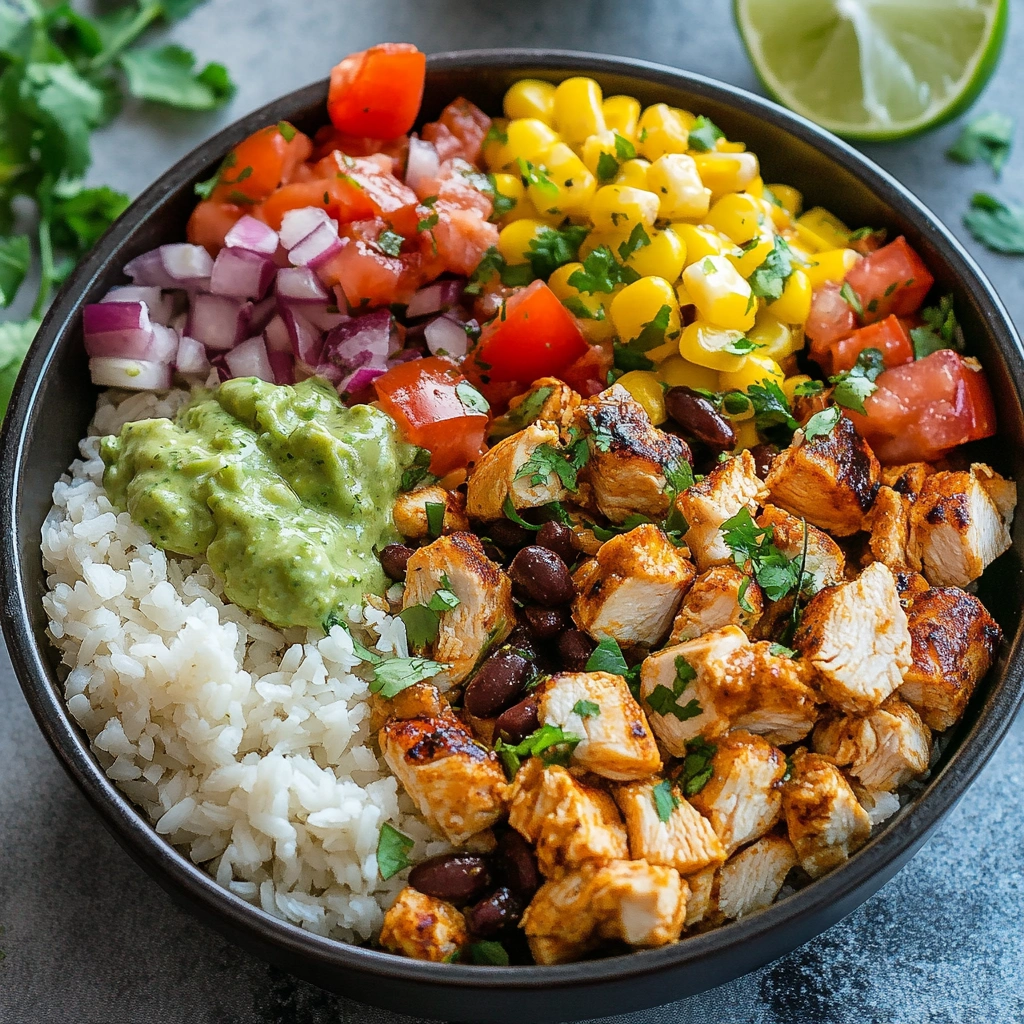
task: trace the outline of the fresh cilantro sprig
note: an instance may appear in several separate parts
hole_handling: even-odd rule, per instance
[[[813,415],[803,427],[805,441],[809,441],[831,434],[837,424],[842,417],[841,411],[838,406],[832,406]]]
[[[516,161],[524,186],[533,185],[543,194],[552,198],[558,198],[558,185],[552,181],[544,167],[539,167],[519,156]]]
[[[533,756],[540,756],[545,764],[554,764],[567,765],[575,748],[584,739],[572,733],[565,732],[561,727],[550,725],[543,725],[519,743],[514,745],[506,743],[499,738],[495,744],[494,748],[502,762],[508,777],[513,779],[523,760]]]
[[[991,112],[973,119],[964,126],[956,143],[946,153],[949,158],[964,164],[972,164],[980,160],[988,164],[998,178],[1011,152],[1015,123],[1013,117],[999,112]]]
[[[550,475],[555,475],[566,489],[574,493],[578,490],[577,478],[579,470],[588,462],[590,451],[586,439],[581,437],[574,440],[566,447],[557,447],[549,442],[537,446],[517,473],[515,479],[528,478],[531,487],[543,486]]]
[[[624,343],[614,342],[614,365],[623,371],[651,369],[654,364],[645,354],[678,336],[678,332],[669,333],[671,309],[667,304],[661,306],[654,318],[643,325],[638,336]]]
[[[667,823],[671,818],[673,811],[680,806],[680,798],[676,795],[674,786],[671,780],[666,779],[656,784],[652,789],[652,797],[658,819],[663,823]]]
[[[648,704],[654,712],[664,717],[671,715],[681,722],[697,717],[704,712],[697,698],[690,699],[685,705],[680,705],[678,701],[697,674],[690,664],[681,656],[676,656],[675,663],[676,675],[671,688],[661,684],[657,685],[646,698]]]
[[[964,223],[978,241],[994,251],[1007,254],[1018,255],[1024,254],[1024,210],[1019,207],[1012,207],[986,193],[980,192],[973,196],[970,210],[963,216]]]
[[[763,262],[754,271],[748,280],[754,296],[765,299],[770,302],[779,299],[782,295],[787,281],[794,271],[793,252],[782,237],[776,236],[773,248]]]
[[[382,879],[387,880],[411,865],[408,855],[414,845],[414,840],[399,831],[386,822],[381,827],[376,852],[378,870]]]
[[[723,523],[721,528],[724,542],[732,554],[734,563],[741,568],[748,567],[766,595],[773,602],[781,600],[798,588],[803,590],[813,583],[813,577],[801,571],[799,558],[789,559],[775,544],[772,524],[762,528],[755,522],[749,510],[745,506],[735,515]]]
[[[405,624],[409,643],[414,648],[422,648],[434,642],[438,638],[440,623],[440,615],[459,606],[460,600],[455,593],[447,574],[442,574],[438,588],[426,604],[411,605],[400,611],[399,616]]]
[[[562,229],[548,228],[541,232],[537,237],[530,240],[526,257],[535,279],[546,279],[556,270],[564,264],[577,261],[580,246],[590,231],[587,227],[580,225],[569,225]]]
[[[853,368],[829,377],[830,382],[835,385],[832,396],[836,404],[866,415],[864,400],[872,395],[877,390],[876,379],[885,369],[883,352],[875,348],[868,348],[861,351]]]
[[[685,795],[691,797],[701,792],[713,776],[712,762],[718,748],[699,735],[686,743],[686,752],[679,775]]]
[[[951,349],[958,352],[963,352],[965,348],[964,334],[955,314],[953,294],[947,294],[941,298],[938,307],[927,307],[921,310],[921,316],[926,325],[910,329],[916,359],[920,359],[942,349]]]
[[[630,668],[627,663],[620,646],[614,637],[607,637],[599,641],[598,645],[591,654],[585,666],[585,672],[602,672],[623,677],[634,697],[638,696],[641,666],[639,664]]]
[[[568,279],[567,284],[581,292],[592,293],[599,292],[610,294],[618,284],[627,285],[639,280],[640,276],[635,270],[619,262],[610,248],[603,245],[595,248],[584,258],[582,268],[573,272]]]
[[[554,392],[554,386],[544,385],[529,392],[520,403],[492,421],[487,439],[493,444],[517,432],[535,421],[539,416],[545,404]]]
[[[720,399],[726,410],[733,415],[740,415],[753,405],[755,427],[761,435],[770,441],[782,445],[788,444],[799,423],[794,417],[786,396],[777,382],[768,377],[759,383],[749,385],[745,392],[738,391],[726,392]]]
[[[595,717],[600,715],[600,707],[597,703],[580,698],[572,708],[573,713],[577,714],[582,718]]]
[[[428,449],[417,447],[414,454],[412,464],[403,472],[400,483],[401,491],[411,491],[419,484],[425,481],[429,482],[435,479],[429,472],[429,468],[432,456]]]
[[[688,133],[688,145],[690,149],[699,152],[708,152],[714,150],[718,140],[725,138],[725,134],[709,119],[702,115],[696,118]]]

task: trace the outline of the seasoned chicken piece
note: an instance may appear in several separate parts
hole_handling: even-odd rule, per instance
[[[773,461],[765,482],[773,503],[787,511],[836,536],[849,536],[862,529],[864,516],[873,503],[879,480],[879,464],[867,443],[862,439],[849,419],[842,416],[830,432],[807,441],[799,431],[791,446],[778,454]]]
[[[737,625],[749,635],[760,619],[764,608],[763,594],[759,585],[734,564],[725,564],[710,568],[698,576],[684,599],[673,624],[670,643],[676,644],[728,625]]]
[[[386,698],[378,694],[371,695],[369,702],[371,714],[370,719],[370,731],[377,732],[388,719],[431,718],[442,714],[449,706],[436,687],[429,682],[421,682],[403,689],[392,698]]]
[[[829,535],[807,522],[807,555],[805,569],[814,579],[813,591],[817,591],[845,579],[846,560],[842,550]],[[781,553],[791,560],[799,561],[803,557],[804,539],[804,522],[773,505],[767,505],[756,519],[758,525],[763,528],[772,527],[772,542]]]
[[[936,471],[932,464],[921,462],[894,466],[886,466],[881,468],[880,479],[881,483],[895,490],[899,493],[914,500],[921,491],[928,476],[932,475]]]
[[[892,572],[879,561],[866,568],[856,580],[826,588],[809,601],[794,639],[794,646],[803,653],[815,671],[817,683],[826,700],[848,712],[866,712],[877,706],[901,684],[903,675],[911,663],[911,644],[906,615],[901,605]]]
[[[557,473],[552,469],[550,460],[562,458],[558,428],[553,424],[535,423],[501,441],[482,456],[468,479],[466,509],[469,516],[476,520],[486,521],[504,518],[503,506],[508,497],[515,509],[535,507],[566,499],[568,492]]]
[[[690,798],[691,804],[707,818],[729,855],[742,846],[761,837],[773,828],[780,814],[782,781],[786,772],[785,758],[781,751],[760,737],[742,730],[736,730],[716,739],[711,764],[712,776],[700,791]]]
[[[703,480],[696,483],[677,497],[675,506],[685,519],[689,528],[684,537],[699,569],[703,571],[712,566],[732,562],[732,552],[723,539],[720,526],[745,507],[753,514],[764,491],[764,485],[757,475],[755,462],[748,450],[716,466]]]
[[[868,815],[871,822],[872,828],[887,820],[900,809],[900,799],[895,793],[884,791],[868,790],[855,783],[850,784],[859,802]]]
[[[573,578],[577,593],[572,607],[573,617],[578,626],[597,640],[611,637],[624,646],[654,646],[668,635],[670,625],[683,597],[695,578],[695,570],[683,551],[676,548],[659,528],[650,523],[606,541],[592,560],[584,562],[575,572]]]
[[[866,715],[833,717],[819,723],[813,734],[813,749],[844,769],[867,789],[883,791],[893,790],[926,771],[929,761],[931,732],[914,709],[894,695]]]
[[[817,718],[815,693],[804,680],[805,670],[802,663],[773,652],[774,645],[768,642],[750,643],[739,627],[729,626],[652,654],[644,661],[641,672],[641,693],[651,726],[662,745],[674,756],[685,756],[687,742],[699,734],[712,738],[736,727],[761,735],[774,744],[793,743],[809,734]]]
[[[525,762],[518,772],[512,786],[509,824],[535,845],[540,870],[546,877],[590,861],[605,861],[628,856],[626,832],[613,799],[608,793],[582,783],[559,765],[545,766],[540,758],[534,757]]]
[[[398,895],[394,903],[385,914],[380,935],[380,946],[394,953],[415,959],[436,962],[447,962],[468,945],[469,939],[465,920],[461,912],[449,903],[422,893],[407,885]]]
[[[933,586],[965,586],[981,576],[987,566],[1010,547],[1011,539],[1006,519],[987,488],[994,488],[994,476],[983,478],[973,469],[969,472],[941,472],[928,477],[920,494],[911,511],[908,556],[910,566],[921,571]],[[1004,508],[1009,507],[1012,519],[1012,505],[1008,505],[1008,494],[997,491]]]
[[[686,914],[684,925],[685,929],[691,929],[702,922],[714,913],[715,905],[714,893],[717,888],[719,869],[716,865],[690,875],[685,880],[689,888],[689,897],[687,901]]]
[[[406,790],[424,818],[457,845],[494,824],[505,813],[509,798],[509,788],[497,756],[477,743],[453,713],[449,711],[432,718],[395,719],[387,722],[379,734],[379,741],[385,761]]]
[[[911,601],[917,596],[929,590],[929,584],[919,573],[904,566],[890,566],[902,604],[905,609],[909,609]]]
[[[573,422],[573,416],[581,401],[579,394],[568,385],[556,378],[546,377],[535,381],[527,392],[512,399],[505,414],[494,419],[489,434],[489,439],[493,444],[536,422],[553,425],[566,433]]]
[[[768,835],[730,858],[719,872],[717,909],[723,918],[738,919],[768,907],[774,902],[789,872],[797,863],[797,856],[791,841],[779,835]]]
[[[673,867],[682,874],[689,874],[724,862],[726,853],[711,824],[677,791],[658,779],[621,786],[615,790],[615,799],[625,819],[631,857],[659,865]],[[662,800],[672,807],[667,821],[661,820],[655,798],[655,786],[662,787]]]
[[[807,873],[816,878],[843,862],[868,839],[871,829],[870,817],[857,800],[849,784],[837,767],[820,755],[801,750],[791,757],[792,774],[783,787],[783,811],[789,834],[802,866]]]
[[[881,485],[878,490],[874,504],[865,518],[864,527],[870,534],[869,547],[874,559],[891,567],[906,565],[912,501],[889,486]]]
[[[668,513],[669,498],[666,492],[665,466],[691,464],[692,458],[688,445],[680,438],[655,428],[644,410],[621,385],[616,384],[598,395],[582,402],[575,415],[575,426],[588,440],[590,456],[580,475],[591,485],[598,510],[614,523],[622,523],[630,515],[638,513],[661,520]]]
[[[905,673],[899,695],[918,712],[925,723],[934,730],[942,731],[956,723],[962,715],[977,683],[989,670],[1002,639],[1002,631],[978,599],[956,588],[934,588],[913,596],[908,615],[909,628],[912,644],[912,663]]]
[[[448,666],[434,681],[443,687],[464,681],[481,657],[492,647],[500,644],[510,634],[515,622],[515,609],[512,602],[511,581],[498,565],[485,556],[481,541],[471,533],[455,533],[440,538],[414,552],[407,563],[407,580],[403,598],[403,610],[415,605],[427,605],[436,592],[444,587],[443,577],[460,602],[455,607],[441,613],[438,636],[433,646],[433,659]]]
[[[1017,486],[1015,482],[1006,479],[985,464],[975,463],[971,467],[971,471],[975,476],[996,506],[1008,530],[1011,525],[1017,501]]]
[[[398,494],[393,509],[393,516],[396,528],[404,538],[417,540],[425,538],[430,534],[427,511],[427,504],[443,505],[442,534],[469,530],[469,522],[466,516],[464,496],[459,492],[446,490],[436,484],[411,491]]]
[[[534,897],[521,922],[535,960],[541,964],[565,963],[577,959],[604,940],[618,940],[635,947],[656,947],[676,941],[681,933],[685,916],[688,888],[675,869],[651,865],[641,860],[617,860],[602,866],[588,865],[544,884]]]
[[[644,714],[622,677],[603,672],[560,673],[546,680],[535,691],[538,702],[538,717],[541,725],[559,726],[566,732],[583,738],[572,752],[572,762],[581,768],[606,778],[619,781],[645,778],[661,769],[662,764],[656,741]]]

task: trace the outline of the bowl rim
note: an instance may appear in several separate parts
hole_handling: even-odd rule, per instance
[[[303,961],[421,985],[510,990],[563,989],[635,979],[675,966],[704,963],[797,922],[825,903],[844,907],[875,876],[891,875],[951,809],[994,753],[1024,701],[1024,658],[1011,637],[1003,650],[1002,677],[954,752],[930,780],[921,796],[900,810],[885,829],[843,865],[767,909],[673,945],[595,960],[550,966],[485,967],[421,962],[327,938],[272,916],[218,885],[213,877],[167,843],[101,769],[78,725],[72,720],[44,653],[47,638],[37,636],[30,625],[29,605],[40,598],[28,589],[19,556],[18,494],[25,471],[25,449],[42,380],[78,309],[111,253],[159,210],[160,199],[179,190],[250,132],[325,98],[327,78],[280,97],[226,126],[183,157],[147,188],[78,266],[51,305],[27,357],[13,395],[0,440],[0,517],[13,525],[0,536],[0,593],[4,634],[21,688],[43,733],[64,766],[121,844],[165,886],[241,932],[257,932],[260,939]],[[441,52],[428,56],[428,72],[484,72],[495,67],[552,74],[601,73],[642,79],[649,83],[685,89],[698,96],[760,115],[816,149],[876,192],[890,206],[903,209],[978,298],[996,344],[1009,367],[1015,400],[1024,408],[1024,349],[1013,323],[991,283],[952,233],[904,185],[854,148],[800,116],[763,97],[706,76],[639,59],[550,48],[496,48]]]

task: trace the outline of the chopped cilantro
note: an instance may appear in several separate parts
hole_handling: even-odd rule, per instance
[[[443,666],[431,660],[421,657],[384,659],[374,669],[374,679],[370,684],[370,692],[379,694],[385,698],[390,699],[406,688],[436,675],[442,670]]]
[[[476,965],[493,966],[508,966],[510,962],[509,956],[502,943],[492,940],[483,940],[470,943],[469,950],[471,962]]]
[[[377,247],[387,255],[394,257],[400,256],[401,247],[405,240],[403,236],[387,228],[379,234],[377,241]]]
[[[431,597],[427,604],[411,605],[403,610],[399,616],[405,624],[409,643],[414,648],[421,648],[435,641],[438,635],[440,623],[440,615],[457,607],[460,603],[446,574],[441,577],[440,586]],[[385,661],[384,665],[394,663]]]
[[[491,220],[495,221],[509,213],[516,207],[518,200],[499,191],[494,174],[489,174],[488,179],[490,188],[490,192],[493,200],[493,208]]]
[[[765,259],[751,274],[749,281],[753,295],[774,302],[781,297],[787,280],[792,274],[794,269],[792,251],[784,239],[776,235],[774,247]]]
[[[648,369],[653,367],[651,360],[646,357],[645,353],[664,344],[667,339],[666,333],[668,329],[672,310],[668,304],[662,306],[653,319],[643,325],[639,335],[625,344],[615,343],[614,348],[615,367],[625,370]]]
[[[582,699],[577,701],[572,710],[582,718],[600,716],[600,708],[597,703],[587,700]]]
[[[815,397],[821,394],[824,390],[824,385],[821,381],[815,380],[810,380],[799,383],[794,390],[794,395],[798,397]]]
[[[875,381],[885,368],[883,353],[875,348],[868,348],[861,351],[853,368],[828,378],[835,386],[832,396],[837,405],[865,414],[864,400],[878,390]]]
[[[755,343],[745,336],[740,336],[723,347],[722,351],[735,355],[746,355],[761,347],[759,344]]]
[[[681,721],[686,721],[702,714],[703,710],[697,699],[692,699],[684,706],[678,705],[678,700],[696,676],[696,672],[683,656],[677,656],[675,662],[676,676],[671,689],[660,683],[646,699],[648,704],[654,712],[663,716],[671,715]]]
[[[666,823],[670,820],[674,810],[680,806],[680,798],[675,794],[673,783],[666,779],[655,785],[652,790],[652,796],[659,821]]]
[[[795,657],[797,652],[793,649],[785,646],[779,643],[772,643],[768,650],[770,655],[777,657],[785,657],[791,659]]]
[[[297,130],[288,121],[280,121],[277,126],[279,134],[284,138],[286,142],[291,142],[297,133]]]
[[[599,305],[593,309],[587,306],[578,295],[564,298],[561,301],[564,307],[579,319],[599,321],[605,320],[605,312],[603,307]]]
[[[560,726],[544,725],[515,745],[507,744],[499,738],[494,748],[501,759],[509,777],[514,777],[523,759],[533,756],[541,756],[546,764],[567,764],[575,747],[582,741],[582,737],[564,731]]]
[[[706,741],[702,736],[698,735],[686,743],[686,752],[680,774],[685,795],[691,797],[699,793],[713,776],[712,760],[717,750],[716,746]]]
[[[938,307],[925,307],[920,314],[926,325],[911,329],[910,334],[914,346],[915,358],[920,359],[936,351],[949,348],[962,353],[965,345],[963,332],[955,315],[953,294],[947,294],[941,298]]]
[[[749,587],[751,581],[749,577],[744,576],[737,593],[737,603],[741,610],[749,614],[755,614],[755,609],[748,599],[747,594]]]
[[[1009,156],[1012,147],[1014,127],[1014,119],[1009,115],[997,112],[992,112],[970,120],[964,127],[956,143],[946,153],[949,158],[961,163],[972,164],[980,160],[990,165],[998,178]]]
[[[514,433],[535,421],[539,416],[546,402],[554,392],[554,388],[548,385],[544,385],[529,392],[518,405],[513,406],[503,415],[492,421],[489,437],[492,443]]]
[[[577,473],[589,459],[589,447],[585,438],[578,438],[565,448],[558,448],[550,443],[543,443],[535,448],[530,457],[517,473],[515,479],[529,477],[530,487],[544,486],[550,475],[555,475],[566,489],[574,493],[577,491]]]
[[[805,573],[801,575],[798,560],[789,558],[780,551],[773,541],[773,526],[759,527],[748,509],[744,507],[735,515],[723,523],[721,528],[724,542],[731,551],[734,563],[741,568],[748,567],[770,601],[780,601],[797,588],[800,581],[803,590],[814,581]]]
[[[586,227],[579,225],[569,225],[562,229],[548,228],[541,232],[539,236],[530,240],[526,256],[535,278],[547,280],[553,272],[563,265],[577,260],[580,246],[590,230]]]
[[[439,219],[439,215],[437,212],[433,212],[428,216],[418,221],[416,231],[420,233],[427,231],[433,228],[437,225]]]
[[[542,193],[553,198],[557,198],[559,193],[558,185],[551,180],[544,168],[539,168],[532,163],[519,157],[516,161],[524,185],[528,186],[533,185]]]
[[[482,141],[482,146],[485,147],[493,143],[497,143],[501,145],[508,145],[508,134],[492,121]]]
[[[455,388],[456,394],[464,408],[473,414],[488,415],[490,411],[490,405],[481,393],[471,384],[467,381],[462,381]]]
[[[619,163],[614,156],[607,152],[601,152],[598,158],[596,170],[596,175],[599,183],[604,184],[614,179],[618,172],[619,168]]]
[[[402,870],[410,866],[408,855],[414,845],[414,840],[400,832],[388,823],[384,823],[380,830],[376,853],[377,865],[382,879],[387,880]]]
[[[854,311],[859,316],[863,317],[864,311],[861,301],[849,282],[844,282],[840,290],[840,295]]]
[[[639,223],[633,227],[627,240],[619,245],[618,248],[620,258],[624,263],[634,254],[642,248],[651,244],[651,240],[642,223]]]
[[[623,677],[634,697],[638,696],[639,690],[640,664],[630,668],[625,659],[618,643],[613,637],[606,637],[600,641],[588,660],[585,667],[586,672],[602,672]]]
[[[411,491],[421,482],[431,476],[429,469],[430,462],[432,457],[430,451],[424,448],[417,448],[411,466],[403,472],[400,485],[402,491]]]
[[[620,161],[635,159],[637,155],[635,147],[632,142],[617,133],[614,133],[614,142],[616,155]]]
[[[831,433],[840,419],[842,414],[837,406],[833,406],[813,415],[803,427],[805,440],[809,441],[821,436],[826,436]]]
[[[441,536],[446,508],[444,502],[425,502],[425,509],[429,535],[433,538],[437,538]]]
[[[582,268],[575,271],[570,276],[567,283],[581,292],[591,293],[600,292],[610,294],[618,284],[629,284],[639,280],[640,275],[633,269],[625,266],[617,261],[611,249],[603,245],[591,251],[584,259]]]
[[[698,152],[707,152],[714,150],[718,140],[725,138],[725,134],[709,119],[703,116],[698,116],[689,130],[689,139],[688,144],[689,148]]]

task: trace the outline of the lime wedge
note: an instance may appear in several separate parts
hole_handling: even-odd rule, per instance
[[[1009,0],[734,0],[735,18],[753,64],[767,90],[782,104],[837,134],[858,140],[890,140],[908,137],[956,116],[970,105],[990,77],[998,61],[1006,35]]]

